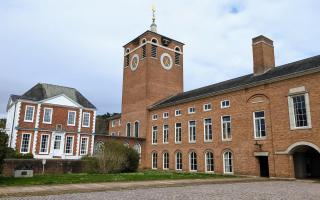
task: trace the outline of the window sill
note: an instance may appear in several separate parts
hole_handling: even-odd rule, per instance
[[[163,144],[169,144],[169,142],[163,142]]]
[[[229,106],[227,107],[221,107],[221,109],[226,109],[231,107]]]
[[[254,138],[255,141],[262,141],[267,139],[267,137],[262,137],[258,138]]]
[[[306,127],[294,127],[290,128],[291,131],[300,130],[312,129],[312,126],[308,126]]]
[[[24,120],[24,122],[31,123],[33,123],[33,119],[32,121],[26,120]]]
[[[231,142],[233,140],[231,139],[222,139],[222,142]]]
[[[152,143],[152,145],[157,145],[157,143]]]
[[[213,171],[205,171],[205,173],[212,174],[216,173]]]
[[[67,124],[67,126],[73,126],[74,128],[75,124]]]
[[[208,110],[203,110],[204,112],[208,112],[212,110],[212,109]]]
[[[197,142],[195,141],[189,141],[190,144],[195,144]]]
[[[44,124],[49,124],[49,125],[53,123],[51,122],[41,122]]]
[[[47,152],[39,152],[39,155],[49,155],[49,153]]]
[[[214,141],[212,140],[204,140],[205,143],[212,143]]]

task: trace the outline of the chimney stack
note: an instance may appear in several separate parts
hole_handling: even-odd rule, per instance
[[[275,66],[274,50],[273,41],[270,39],[262,35],[259,36],[252,39],[253,56],[254,74],[255,75],[260,75],[274,68]]]

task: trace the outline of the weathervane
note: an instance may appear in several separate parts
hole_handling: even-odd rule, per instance
[[[153,15],[152,19],[152,23],[150,27],[150,30],[153,32],[157,32],[157,25],[155,23],[155,14],[156,10],[155,5],[152,5],[152,11]]]

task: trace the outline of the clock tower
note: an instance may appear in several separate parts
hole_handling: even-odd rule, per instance
[[[124,46],[123,84],[122,99],[122,136],[139,137],[144,137],[146,136],[148,116],[148,107],[161,100],[178,93],[183,92],[183,43],[157,33],[157,26],[155,23],[154,9],[153,14],[152,23],[150,29],[139,36]]]

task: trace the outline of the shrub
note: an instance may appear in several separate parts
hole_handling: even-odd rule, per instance
[[[140,157],[137,151],[131,148],[128,148],[127,151],[127,166],[125,170],[127,172],[133,172],[137,171],[137,170],[139,166],[139,161]]]
[[[0,172],[2,172],[2,166],[4,162],[4,160],[6,157],[8,148],[7,145],[8,139],[8,135],[5,133],[0,131]]]
[[[98,160],[94,157],[84,156],[86,157],[82,157],[81,160],[85,162],[83,162],[83,167],[82,171],[88,173],[97,173],[101,172],[99,170]]]

